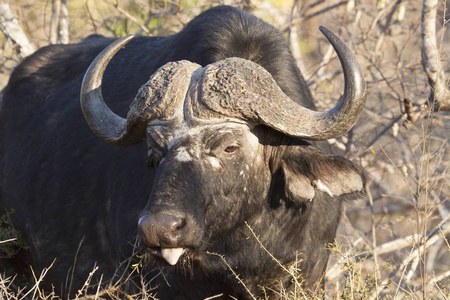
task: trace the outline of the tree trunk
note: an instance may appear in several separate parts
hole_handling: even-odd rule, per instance
[[[31,54],[35,51],[35,47],[31,44],[26,35],[20,26],[17,19],[15,15],[11,10],[8,4],[7,4],[0,0],[0,30],[4,33],[5,37],[15,51],[17,56],[22,59]]]
[[[444,69],[443,68],[441,60],[441,51],[436,41],[436,19],[438,4],[441,2],[437,0],[423,0],[422,21],[422,60],[424,69],[427,74],[430,87],[430,106],[434,105],[437,109],[442,110],[450,111],[450,93],[447,87],[447,82]],[[443,30],[445,30],[445,26],[444,24]]]

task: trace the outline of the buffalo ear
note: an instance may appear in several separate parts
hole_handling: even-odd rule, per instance
[[[284,176],[285,190],[285,195],[287,198],[292,200],[300,198],[306,200],[312,200],[315,195],[315,191],[310,179],[306,176],[300,172],[295,169],[291,168],[285,161],[282,161],[281,166],[282,171]]]
[[[314,182],[316,189],[326,193],[332,197],[338,197],[344,195],[350,195],[354,194],[361,197],[365,192],[365,177],[364,172],[350,161],[341,157],[329,156],[326,162],[320,163],[315,167],[317,176],[317,180]]]
[[[349,200],[361,197],[365,191],[365,179],[364,172],[350,161],[341,157],[326,155],[319,152],[312,153],[308,151],[299,151],[299,155],[291,156],[282,160],[281,167],[284,176],[285,190],[285,196],[293,202],[311,200],[315,197],[317,190],[327,194],[331,197],[339,197],[344,196],[344,199]]]

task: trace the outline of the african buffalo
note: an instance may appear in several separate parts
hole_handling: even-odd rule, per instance
[[[292,278],[278,264],[301,269],[304,290],[321,288],[329,254],[326,245],[334,240],[343,202],[364,195],[364,175],[360,168],[344,158],[323,153],[318,142],[345,134],[357,121],[365,104],[366,87],[363,75],[353,54],[335,34],[326,28],[321,29],[336,51],[343,67],[345,86],[342,98],[336,108],[323,112],[314,111],[314,101],[281,33],[255,16],[228,6],[211,8],[194,19],[179,33],[166,37],[127,37],[116,40],[95,35],[78,44],[46,46],[26,59],[15,69],[5,90],[0,117],[0,203],[3,210],[11,213],[15,226],[23,232],[30,248],[28,259],[20,258],[39,272],[56,260],[43,282],[48,288],[52,283],[62,295],[73,294],[84,282],[95,265],[99,267],[93,282],[103,273],[103,280],[112,275],[120,262],[131,255],[135,236],[146,253],[145,267],[150,272],[156,265],[163,273],[151,282],[160,299],[202,299],[218,295],[225,299],[269,296],[292,286]]]

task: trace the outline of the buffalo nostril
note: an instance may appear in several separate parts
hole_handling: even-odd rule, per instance
[[[181,229],[185,227],[186,223],[184,219],[180,217],[168,214],[146,214],[139,219],[138,224],[139,231],[141,238],[145,243],[149,247],[178,247],[180,234]]]

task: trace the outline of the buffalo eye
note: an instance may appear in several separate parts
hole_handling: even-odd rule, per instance
[[[227,153],[233,153],[240,148],[236,146],[229,146],[227,147],[226,147],[224,151]]]

